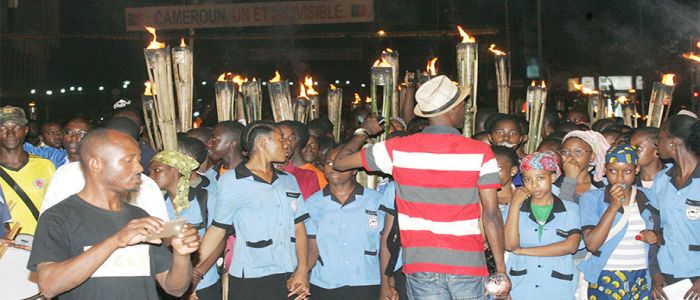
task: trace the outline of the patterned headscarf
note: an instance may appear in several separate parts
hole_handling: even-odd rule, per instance
[[[561,170],[559,166],[557,158],[553,155],[549,153],[543,152],[535,152],[526,156],[521,160],[520,169],[523,173],[527,171],[538,170],[542,170],[549,171],[555,173],[557,179],[561,174]]]
[[[598,182],[602,181],[605,172],[604,167],[606,151],[611,147],[602,134],[592,130],[588,130],[584,131],[580,130],[576,130],[568,133],[564,138],[562,144],[568,139],[573,137],[581,139],[589,145],[595,155],[594,166],[594,172],[593,177],[594,181]]]
[[[637,165],[638,161],[638,155],[635,148],[628,144],[622,144],[622,145],[611,147],[606,154],[605,159],[605,163],[616,163],[616,162],[632,164],[633,165]]]
[[[180,177],[177,184],[177,192],[175,197],[172,202],[175,209],[175,212],[178,217],[181,212],[189,207],[189,198],[190,178],[193,170],[197,169],[199,167],[199,163],[194,159],[186,155],[176,151],[163,151],[156,154],[151,161],[156,161],[177,169],[181,176]]]

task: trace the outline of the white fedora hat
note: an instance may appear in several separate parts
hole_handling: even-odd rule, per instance
[[[415,115],[422,117],[433,117],[438,116],[450,110],[463,101],[468,96],[469,92],[466,88],[456,86],[447,76],[440,75],[424,83],[417,91],[415,97],[417,104],[414,110]]]

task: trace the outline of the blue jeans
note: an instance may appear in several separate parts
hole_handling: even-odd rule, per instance
[[[485,299],[484,277],[476,276],[457,275],[426,272],[406,274],[408,299],[419,300],[456,300],[479,299]]]

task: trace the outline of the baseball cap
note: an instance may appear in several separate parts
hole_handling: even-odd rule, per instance
[[[23,109],[18,107],[10,106],[4,106],[0,108],[0,126],[8,122],[14,122],[23,126],[27,124],[28,122]]]

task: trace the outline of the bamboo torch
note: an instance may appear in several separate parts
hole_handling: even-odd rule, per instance
[[[250,81],[243,84],[243,93],[245,98],[246,106],[249,112],[248,116],[249,116],[248,122],[262,119],[262,97],[261,84],[254,78]]]
[[[218,122],[233,120],[233,111],[235,87],[233,82],[226,77],[233,75],[230,73],[222,73],[218,78],[215,84],[216,102],[217,116]]]
[[[273,115],[275,122],[280,122],[286,120],[293,120],[294,116],[292,112],[292,103],[288,80],[282,80],[278,71],[275,71],[275,76],[269,80],[268,89],[270,96]]]
[[[463,130],[463,135],[470,138],[474,132],[474,125],[475,114],[477,110],[477,100],[478,72],[478,44],[473,37],[471,37],[459,26],[457,25],[462,41],[456,45],[457,53],[457,61],[458,81],[460,86],[470,90],[469,97],[465,101],[465,122]]]
[[[574,82],[573,87],[586,97],[587,102],[587,106],[590,120],[591,120],[591,124],[595,123],[599,119],[605,118],[605,102],[600,96],[600,92],[583,86],[582,84]]]
[[[308,121],[320,118],[320,106],[319,93],[313,88],[314,82],[312,76],[306,76],[303,84],[306,88],[306,94],[309,100],[308,104],[308,113],[309,111]]]
[[[537,147],[543,139],[544,128],[543,127],[544,113],[546,109],[547,88],[543,80],[540,86],[532,85],[528,87],[526,98],[528,102],[527,115],[529,123],[529,137],[526,147],[527,153],[532,153],[536,151]]]
[[[392,87],[391,100],[391,117],[398,117],[400,112],[400,106],[398,90],[399,76],[399,52],[395,51],[390,48],[386,48],[381,54],[381,58],[385,60],[391,67],[392,71],[392,82],[391,89]]]
[[[233,112],[234,119],[242,123],[246,124],[248,117],[248,112],[243,94],[243,90],[242,88],[244,83],[248,80],[240,75],[237,75],[232,78],[232,82],[234,83],[234,114]]]
[[[154,109],[153,95],[155,88],[150,81],[145,82],[146,87],[142,96],[142,106],[144,121],[149,139],[150,146],[154,149],[162,149],[162,144],[160,140],[160,135],[157,131],[156,117]]]
[[[380,138],[380,140],[385,140],[387,134],[388,134],[390,122],[389,121],[392,115],[391,111],[392,107],[391,103],[393,94],[393,77],[391,65],[382,58],[381,58],[374,63],[374,64],[371,68],[371,84],[370,88],[371,96],[371,113],[378,116],[381,115],[386,120],[384,124],[385,129]],[[379,112],[377,90],[379,86],[383,87],[382,96],[382,108],[381,112]]]
[[[171,52],[173,61],[172,61],[174,73],[178,107],[179,125],[181,131],[185,132],[192,128],[192,110],[193,88],[193,58],[192,47],[185,44],[184,38],[182,38],[179,47],[174,47]]]
[[[294,100],[293,104],[294,120],[303,123],[307,122],[309,106],[309,99],[306,93],[304,84],[301,81],[299,84],[300,88],[300,92],[298,97]]]
[[[417,71],[418,75],[418,82],[422,84],[435,77],[437,74],[436,64],[438,60],[438,57],[433,57],[435,58],[430,59],[427,64],[426,66],[426,70],[422,72]]]
[[[342,102],[343,90],[334,86],[335,85],[331,84],[328,92],[327,99],[328,114],[330,120],[333,125],[333,133],[336,143],[340,142],[341,129],[342,119]]]
[[[510,113],[510,102],[509,98],[510,94],[510,82],[511,80],[508,65],[509,65],[508,56],[505,52],[495,49],[495,44],[491,44],[489,49],[494,55],[495,61],[496,77],[498,101],[498,109],[499,113],[508,114]]]
[[[170,47],[162,43],[157,42],[156,29],[151,27],[145,29],[153,35],[153,40],[144,51],[145,58],[148,74],[150,81],[158,87],[158,93],[153,95],[159,127],[162,136],[163,148],[158,150],[177,151],[177,139],[176,120],[171,63]]]
[[[651,94],[651,100],[650,98],[647,120],[647,126],[659,128],[661,124],[668,116],[672,102],[672,98],[675,85],[673,78],[676,74],[664,74],[662,78],[661,82],[654,82]]]

